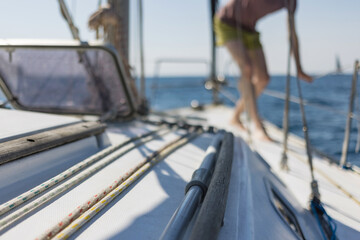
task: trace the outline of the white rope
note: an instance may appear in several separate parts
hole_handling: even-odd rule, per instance
[[[152,140],[154,136],[150,136],[143,139],[138,140],[129,144],[117,151],[107,156],[91,166],[84,170],[80,173],[67,181],[56,187],[51,190],[40,197],[21,208],[15,211],[4,218],[0,220],[0,231],[6,228],[32,211],[33,211],[45,203],[49,201],[57,196],[73,187],[84,180],[91,176],[110,163],[118,159],[122,156],[138,146]],[[65,178],[68,178],[68,174],[72,171],[66,171],[58,176]],[[167,134],[171,130],[166,130],[155,136],[158,137]],[[41,185],[39,187],[45,187],[47,186]],[[34,193],[30,191],[30,195]],[[76,165],[74,166],[80,167]],[[35,194],[38,195],[38,193]]]
[[[69,225],[65,228],[58,234],[55,237],[55,239],[67,239],[73,234],[82,226],[89,221],[99,212],[126,189],[129,186],[142,176],[142,175],[154,165],[167,156],[176,149],[182,146],[190,141],[200,134],[196,132],[194,133],[188,134],[181,136],[173,141],[165,145],[151,160],[146,162],[141,168],[137,169],[133,172],[131,172],[131,176],[128,178],[96,203],[96,204],[77,218]]]

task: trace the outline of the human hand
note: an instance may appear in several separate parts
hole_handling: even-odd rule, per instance
[[[309,83],[313,82],[313,77],[312,77],[301,71],[299,72],[298,73],[298,77],[303,80]]]

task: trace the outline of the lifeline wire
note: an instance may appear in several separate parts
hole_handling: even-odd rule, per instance
[[[338,189],[344,194],[352,200],[359,206],[360,206],[360,200],[359,200],[353,195],[336,182],[333,178],[329,176],[321,170],[315,166],[314,167],[314,171],[321,175],[322,176],[334,186]],[[289,152],[292,153],[295,157],[295,158],[304,163],[307,163],[307,159],[304,158],[304,157],[294,150],[293,151],[290,147]],[[280,131],[279,129],[278,131]]]
[[[357,119],[357,132],[358,130],[357,138],[357,142],[355,148],[355,153],[359,153],[360,147],[360,119]],[[359,99],[359,95],[356,91],[355,94],[355,108],[357,112],[356,116],[357,115],[360,115]],[[358,79],[358,75],[360,67],[359,65],[358,68],[356,72],[357,76]],[[354,111],[353,112],[354,114]]]
[[[117,196],[122,193],[125,189],[133,183],[139,178],[152,166],[168,155],[174,150],[190,141],[198,135],[198,133],[190,133],[185,135],[181,136],[168,144],[158,151],[154,152],[153,156],[147,158],[146,163],[139,169],[136,172],[132,173],[131,177],[126,180],[117,187],[112,191],[105,196],[102,200],[98,202],[90,209],[84,213],[71,224],[62,231],[54,237],[57,239],[66,239],[74,233],[82,226],[86,223],[108,204]]]

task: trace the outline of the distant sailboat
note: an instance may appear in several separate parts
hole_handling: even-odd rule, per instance
[[[338,55],[336,55],[336,73],[339,74],[343,73],[342,67],[341,66],[340,59]]]

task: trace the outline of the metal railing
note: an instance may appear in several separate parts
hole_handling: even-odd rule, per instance
[[[352,86],[350,95],[349,108],[347,116],[346,126],[345,130],[344,139],[342,150],[342,153],[340,163],[341,166],[346,167],[347,161],[347,154],[349,145],[350,133],[351,123],[354,113],[353,115],[354,107],[354,101],[356,93],[356,88],[358,76],[359,66],[359,61],[355,61],[354,67],[354,71],[352,81]]]
[[[154,80],[151,87],[152,91],[152,98],[155,99],[156,95],[156,90],[160,88],[157,80],[159,79],[160,75],[161,68],[163,64],[196,64],[205,66],[205,71],[208,72],[210,67],[210,64],[208,60],[197,58],[161,58],[163,59],[159,59],[155,62],[154,73]],[[171,88],[168,86],[164,87],[167,88]]]
[[[356,149],[360,148],[360,115],[355,114],[354,109],[354,105],[356,93],[357,92],[356,88],[359,70],[360,70],[360,65],[357,60],[354,65],[354,69],[352,77],[352,83],[350,93],[349,107],[348,111],[344,111],[333,108],[323,104],[316,103],[303,99],[302,100],[302,105],[312,107],[332,113],[343,116],[347,118],[344,134],[343,146],[342,148],[341,155],[340,166],[345,167],[347,166],[347,156],[350,138],[350,132],[352,120],[353,119],[357,121],[358,135]],[[160,71],[160,65],[164,63],[190,63],[203,64],[209,67],[209,63],[205,60],[199,59],[161,59],[156,62],[156,66],[155,77],[158,78]],[[205,88],[209,90],[216,91],[230,101],[235,104],[238,98],[233,94],[220,86],[219,88],[208,87],[209,81],[207,81],[205,87]],[[286,93],[269,89],[265,89],[263,93],[265,95],[286,101]],[[301,100],[299,97],[293,96],[289,96],[288,101],[293,103],[300,104]],[[329,76],[334,73],[329,73],[316,78],[317,80],[326,76]],[[157,89],[158,87],[156,84],[151,87]],[[218,85],[223,85],[223,82],[226,82],[226,78],[224,81]],[[230,88],[237,88],[234,86],[227,86]],[[288,124],[285,120],[283,123]],[[286,152],[286,149],[283,150]]]
[[[358,130],[358,134],[356,148],[355,152],[359,152],[360,144],[360,116],[355,114],[354,110],[354,106],[355,98],[357,95],[357,89],[356,89],[360,67],[359,61],[357,59],[354,64],[354,69],[352,77],[352,82],[350,91],[349,108],[347,112],[334,109],[325,105],[314,103],[304,100],[300,97],[291,96],[287,96],[286,93],[281,92],[272,90],[264,90],[263,94],[276,98],[284,100],[287,106],[290,102],[305,106],[309,106],[313,107],[347,117],[346,124],[344,132],[344,137],[341,154],[341,157],[339,165],[344,168],[348,168],[350,167],[347,162],[347,158],[350,138],[350,134],[352,119],[357,120],[358,124],[357,126]],[[284,146],[283,155],[286,155],[287,147],[285,142]],[[288,118],[284,118],[283,124],[288,126]],[[287,135],[288,129],[287,127],[284,127],[284,135]],[[228,98],[229,93],[224,94],[224,96]],[[282,162],[283,165],[287,163]],[[329,74],[323,75],[328,76]],[[229,100],[233,100],[229,98]],[[286,169],[286,165],[284,168]]]

